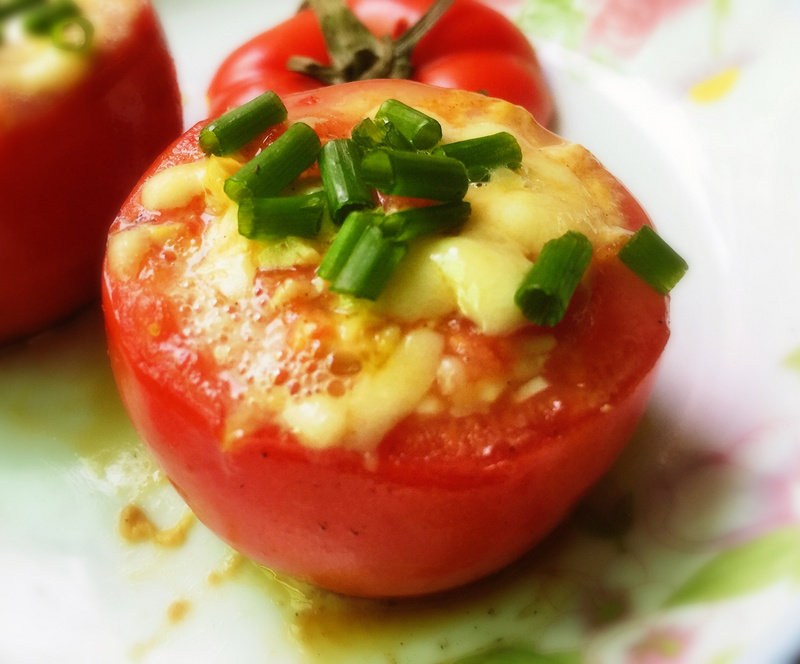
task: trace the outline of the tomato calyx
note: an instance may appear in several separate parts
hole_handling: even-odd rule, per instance
[[[411,53],[418,42],[448,9],[454,0],[436,0],[417,22],[395,40],[389,35],[377,37],[361,22],[343,0],[309,0],[308,4],[319,20],[331,64],[326,65],[311,58],[300,56],[290,57],[286,65],[289,70],[312,77],[327,85],[331,85],[360,80],[387,78],[403,79],[411,76]]]

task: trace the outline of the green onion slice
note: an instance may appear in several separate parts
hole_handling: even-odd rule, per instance
[[[407,246],[385,238],[379,227],[369,224],[360,236],[340,271],[332,281],[329,288],[333,292],[351,295],[356,297],[374,300],[378,298],[398,265],[407,252]]]
[[[423,150],[431,148],[437,144],[442,138],[442,129],[438,121],[422,112],[394,99],[388,99],[381,106],[376,115],[377,124],[387,123],[396,129],[401,136],[415,149]]]
[[[618,253],[619,259],[644,281],[659,293],[665,296],[677,284],[687,271],[688,265],[680,255],[649,226],[642,226],[631,237]]]
[[[460,161],[445,156],[395,150],[380,149],[367,154],[361,162],[361,173],[365,180],[377,189],[388,194],[443,201],[463,199],[469,185],[466,169]]]
[[[347,216],[324,256],[318,268],[317,274],[328,281],[333,281],[343,268],[359,239],[368,227],[372,225],[377,226],[383,218],[383,213],[370,211],[355,211]]]
[[[325,192],[317,191],[312,193],[292,196],[244,199],[239,205],[238,214],[238,229],[240,234],[251,239],[265,241],[289,236],[314,237],[319,233],[325,209]]]
[[[409,151],[413,151],[414,147],[410,141],[402,135],[394,125],[387,121],[376,122],[370,118],[365,118],[356,125],[351,132],[351,137],[365,152],[378,148],[386,148]]]
[[[199,146],[205,153],[219,156],[231,154],[245,145],[269,128],[282,122],[287,118],[287,110],[278,95],[271,91],[267,91],[242,105],[227,112],[211,122],[202,129],[199,136]]]
[[[346,218],[318,269],[318,275],[330,282],[330,291],[372,300],[377,299],[407,251],[407,246],[403,243],[399,243],[385,237],[380,227],[383,217],[383,213],[372,211],[355,211]]]
[[[320,150],[321,144],[316,132],[307,124],[299,122],[293,124],[277,139],[244,165],[234,174],[225,181],[224,191],[235,203],[251,197],[268,197],[277,195],[303,172],[313,164]]]
[[[365,118],[358,123],[351,131],[351,138],[364,152],[388,145],[387,140],[387,129],[386,125],[380,126],[370,118]]]
[[[461,228],[471,213],[471,205],[465,201],[452,201],[440,204],[406,209],[386,215],[379,225],[385,236],[397,242],[406,242],[422,236],[438,233],[454,232]]]
[[[552,327],[562,320],[574,292],[591,260],[593,246],[586,236],[576,231],[568,231],[563,235],[547,242],[515,294],[515,302],[527,319],[540,326]]]
[[[65,19],[80,15],[81,11],[77,4],[71,0],[57,0],[39,5],[38,5],[26,13],[23,19],[23,26],[26,31],[32,34],[46,35],[50,33],[53,26]]]
[[[328,205],[332,219],[337,224],[341,224],[349,213],[354,210],[373,207],[375,203],[371,189],[360,176],[359,167],[362,156],[362,152],[356,141],[349,139],[336,139],[328,142],[323,146],[319,156],[320,173],[324,189],[328,197]]]
[[[486,181],[494,169],[501,167],[516,169],[521,166],[522,158],[522,150],[516,138],[508,132],[499,132],[494,134],[447,144],[440,146],[433,152],[457,159],[464,164],[471,181],[475,182]]]
[[[50,31],[51,38],[53,43],[57,48],[68,51],[77,52],[84,52],[90,49],[94,33],[94,27],[88,19],[82,16],[76,16],[63,19],[54,24]]]

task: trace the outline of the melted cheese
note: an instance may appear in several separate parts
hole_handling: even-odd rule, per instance
[[[507,243],[478,240],[472,237],[461,235],[441,240],[433,245],[430,258],[442,272],[453,294],[459,312],[474,322],[483,333],[494,335],[505,334],[527,323],[514,301],[514,294],[532,264],[516,246]]]
[[[131,227],[117,233],[110,235],[107,247],[107,260],[109,270],[118,278],[124,281],[135,278],[139,273],[149,252],[155,248],[160,248],[177,236],[181,229],[180,224],[172,223],[163,224],[145,224]]]
[[[303,398],[289,400],[279,417],[291,431],[308,445],[317,448],[330,447],[345,439],[353,449],[367,451],[404,417],[417,408],[436,377],[444,344],[443,338],[435,332],[422,329],[407,334],[397,349],[380,368],[359,377],[350,390],[343,395],[317,394]]]
[[[472,320],[484,333],[497,335],[507,334],[527,323],[512,300],[517,287],[545,243],[569,230],[581,231],[595,244],[611,242],[624,231],[609,222],[617,217],[614,200],[604,187],[591,192],[574,170],[590,155],[580,145],[547,146],[526,152],[521,172],[498,168],[487,183],[471,187],[465,198],[472,206],[470,218],[458,237],[425,241],[415,246],[379,300],[379,306],[384,313],[408,321],[439,317],[456,312]],[[459,140],[503,129],[495,125],[479,123],[467,131],[451,132]]]
[[[215,223],[210,225],[203,238],[201,253],[197,262],[193,267],[194,276],[198,278],[214,288],[227,298],[237,301],[247,296],[251,290],[257,267],[254,257],[255,249],[254,243],[238,233],[237,209],[232,205]]]
[[[232,393],[223,444],[234,445],[249,431],[263,425],[265,413],[311,449],[345,445],[364,452],[373,448],[389,430],[410,413],[448,413],[456,418],[485,410],[504,395],[522,402],[548,387],[541,371],[555,340],[545,334],[515,342],[517,362],[510,375],[495,374],[475,379],[465,361],[448,351],[436,324],[449,316],[466,317],[484,334],[506,337],[528,323],[514,303],[515,291],[545,242],[571,229],[582,231],[596,245],[614,241],[623,231],[614,195],[590,154],[579,146],[565,144],[533,145],[522,135],[523,165],[516,171],[497,169],[488,182],[471,186],[466,196],[473,212],[459,235],[430,237],[416,241],[381,297],[374,303],[329,293],[325,281],[292,276],[295,269],[318,264],[330,238],[293,238],[267,243],[248,240],[237,232],[237,206],[224,194],[223,183],[241,164],[235,159],[214,157],[160,171],[142,186],[141,205],[154,210],[171,210],[205,197],[204,229],[171,287],[170,297],[191,312],[181,333],[182,343],[198,342],[191,352],[208,350]],[[109,267],[125,279],[135,275],[154,244],[170,240],[169,232],[159,224],[143,224],[115,234],[109,244]],[[512,129],[491,119],[455,127],[440,117],[446,142]],[[286,270],[286,276],[263,291],[259,275]],[[323,318],[298,316],[297,311],[318,311],[318,307],[330,309]]]
[[[381,313],[409,322],[426,319],[437,319],[452,313],[457,307],[454,288],[440,268],[432,259],[432,254],[440,243],[440,239],[424,239],[412,245],[403,263],[403,269],[396,272],[376,303],[376,307]]]
[[[170,167],[155,174],[143,183],[141,190],[141,201],[143,206],[151,210],[168,210],[187,206],[194,198],[204,194],[205,190],[204,186],[208,164],[206,159]]]

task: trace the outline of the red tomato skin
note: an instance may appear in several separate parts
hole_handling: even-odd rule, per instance
[[[214,532],[246,556],[295,577],[344,594],[368,597],[417,596],[455,588],[497,571],[519,557],[548,534],[561,521],[584,492],[609,468],[631,435],[649,396],[653,375],[648,375],[605,417],[588,418],[548,438],[537,440],[531,449],[453,478],[453,469],[437,483],[423,457],[413,463],[381,458],[377,469],[366,468],[361,457],[339,450],[316,453],[278,443],[285,434],[267,428],[233,452],[223,452],[218,442],[219,419],[206,417],[187,396],[157,380],[135,363],[112,341],[112,366],[127,408],[157,461],[198,518]],[[117,340],[128,332],[112,321],[108,329],[109,337]]]
[[[557,334],[565,341],[552,352],[546,368],[548,379],[558,384],[523,403],[463,418],[409,416],[388,433],[371,459],[345,449],[312,450],[302,446],[287,432],[268,424],[226,449],[220,443],[226,412],[215,391],[222,389],[203,365],[172,369],[141,354],[135,338],[143,333],[139,309],[125,309],[126,287],[105,271],[103,289],[111,363],[122,397],[135,426],[180,494],[203,523],[246,556],[290,575],[342,593],[371,597],[415,596],[446,590],[475,580],[512,562],[548,534],[615,460],[633,432],[645,408],[659,357],[668,338],[667,299],[655,294],[609,251],[598,256],[591,276],[592,298],[585,306],[570,309]],[[328,88],[284,99],[290,112],[329,105],[342,89]],[[164,153],[167,164],[197,159],[199,124]],[[651,223],[644,211],[621,184],[615,186],[630,229]],[[136,189],[117,219],[121,228],[135,223],[139,211]],[[411,83],[377,81],[349,85],[353,95],[377,86],[419,87]],[[589,374],[571,375],[576,362],[587,365]],[[606,395],[610,372],[622,375]],[[158,161],[143,179],[160,167]]]
[[[492,97],[500,98],[528,109],[535,118],[551,118],[553,113],[553,100],[547,92],[547,86],[541,69],[529,61],[516,56],[494,51],[461,51],[450,55],[446,55],[417,67],[414,78],[423,83],[448,88],[458,88],[475,92],[480,92]]]
[[[497,51],[529,59],[537,64],[535,51],[528,39],[507,17],[477,0],[456,0],[442,17],[421,39],[412,51],[412,65],[419,65],[462,50]],[[433,0],[351,0],[349,4],[357,16],[378,36],[388,35],[396,39],[421,18],[427,9],[433,4]]]
[[[534,49],[523,33],[506,16],[475,0],[457,0],[413,49],[411,80],[470,91],[498,91],[496,96],[526,107],[541,124],[547,126],[553,115],[553,100]],[[320,87],[320,82],[308,76],[287,71],[286,64],[292,55],[309,57],[327,65],[330,61],[316,15],[305,9],[284,22],[246,42],[227,57],[215,74],[208,90],[210,114],[216,116],[247,101],[268,88],[281,95]],[[377,36],[398,37],[418,21],[433,0],[350,0],[349,5],[357,16]],[[495,81],[502,78],[502,86]]]
[[[285,21],[268,30],[241,46],[225,59],[215,73],[208,90],[209,102],[212,116],[216,116],[229,109],[242,104],[268,89],[281,96],[295,92],[314,89],[320,86],[319,81],[305,75],[289,71],[286,67],[289,58],[293,55],[309,57],[326,64],[330,61],[316,15],[310,10],[304,10]]]
[[[0,198],[3,202],[0,224],[0,343],[34,333],[100,296],[99,277],[107,230],[122,202],[142,172],[165,146],[182,131],[182,111],[174,66],[152,6],[143,2],[127,40],[93,64],[90,73],[74,88],[0,135]]]

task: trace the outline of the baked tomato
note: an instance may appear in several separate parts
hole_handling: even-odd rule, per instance
[[[288,118],[228,157],[208,156],[198,148],[199,124],[179,139],[144,176],[111,228],[104,271],[104,305],[113,370],[130,416],[160,465],[200,519],[240,552],[263,564],[336,591],[363,596],[409,596],[455,587],[502,568],[548,534],[616,458],[645,407],[655,366],[668,337],[667,298],[649,287],[621,262],[617,250],[649,219],[628,192],[587,151],[544,130],[523,108],[478,94],[401,81],[354,82],[284,97]],[[239,195],[241,167],[254,154],[265,155],[296,127],[312,127],[326,150],[332,140],[347,137],[390,98],[439,121],[443,145],[502,132],[512,134],[521,150],[519,164],[494,167],[487,180],[470,183],[459,204],[468,203],[471,214],[461,226],[413,239],[380,294],[353,295],[321,267],[355,216],[366,213],[397,231],[383,211],[440,210],[443,204],[417,200],[416,189],[377,198],[376,208],[349,213],[340,229],[326,217],[318,234],[247,238],[240,232],[257,202]],[[514,301],[517,288],[548,242],[570,229],[591,242],[591,258],[559,323],[544,325],[529,322]],[[313,197],[320,184],[320,170],[302,159],[291,168],[305,170],[283,193]],[[391,252],[375,262],[378,274],[397,257]],[[369,151],[358,167],[365,174]]]
[[[214,76],[208,90],[210,112],[214,116],[242,104],[268,89],[283,94],[312,89],[326,83],[338,83],[366,78],[407,78],[432,85],[477,91],[526,107],[542,125],[548,125],[553,113],[553,101],[535,51],[526,37],[508,18],[477,0],[423,0],[349,0],[347,5],[368,30],[363,33],[342,15],[342,0],[315,0],[310,7],[248,41],[228,56]],[[412,29],[432,7],[444,14],[425,30]],[[295,56],[305,60],[286,68]]]
[[[174,67],[152,7],[144,0],[107,1],[77,0],[75,6],[62,3],[43,4],[30,12],[60,7],[68,12],[56,22],[45,16],[33,23],[35,16],[22,10],[4,18],[4,41],[0,50],[0,199],[0,342],[34,332],[100,295],[99,276],[107,231],[126,196],[152,160],[181,132],[182,114]]]

